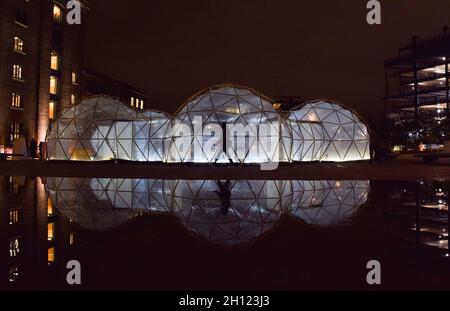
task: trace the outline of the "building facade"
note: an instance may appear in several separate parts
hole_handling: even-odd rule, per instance
[[[442,35],[426,41],[413,36],[411,43],[399,50],[399,56],[385,61],[386,83],[386,96],[385,101],[387,118],[394,126],[403,127],[408,141],[416,146],[421,143],[439,144],[448,138],[448,122],[450,115],[450,77],[449,73],[450,43],[450,38],[447,27],[444,26]]]
[[[131,86],[107,76],[89,69],[84,69],[82,79],[82,89],[83,97],[86,97],[98,95],[106,95],[120,99],[123,102],[128,104],[133,108],[139,110],[148,109],[148,98],[145,93]]]
[[[81,99],[81,91],[82,59],[82,25],[69,25],[66,21],[66,0],[0,0],[0,7],[0,145],[6,147],[12,145],[15,139],[23,134],[28,142],[32,138],[38,141],[44,141],[49,122],[57,116],[58,112],[75,104]],[[82,7],[87,8],[86,4],[83,0]]]

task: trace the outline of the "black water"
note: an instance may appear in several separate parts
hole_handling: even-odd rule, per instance
[[[448,198],[450,183],[433,181],[397,182],[346,181],[232,181],[218,180],[202,181],[168,180],[0,177],[0,288],[8,290],[38,289],[77,290],[84,289],[159,290],[368,290],[449,289],[448,231],[449,227]],[[76,259],[81,265],[81,286],[68,286],[66,263]],[[381,285],[369,285],[365,277],[369,271],[366,266],[371,259],[381,263]]]

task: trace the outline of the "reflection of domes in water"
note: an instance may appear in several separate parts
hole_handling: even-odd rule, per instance
[[[290,214],[294,217],[302,220],[308,224],[323,226],[346,224],[357,213],[358,209],[366,203],[370,189],[370,185],[369,181],[293,181],[293,200],[290,209]]]
[[[54,205],[65,217],[86,229],[100,231],[105,231],[116,228],[139,216],[143,212],[167,212],[168,209],[162,194],[162,181],[158,180],[130,179],[111,179],[105,178],[93,179],[71,178],[48,178],[48,182],[46,188]]]
[[[191,181],[174,181],[170,191],[172,206],[172,211],[182,224],[190,230],[209,242],[230,246],[246,243],[255,239],[271,229],[279,221],[284,209],[290,200],[291,194],[289,182],[282,181]]]
[[[116,228],[145,213],[173,213],[185,227],[207,241],[218,244],[232,246],[247,243],[256,239],[274,227],[282,215],[289,212],[292,217],[300,219],[308,224],[321,226],[336,225],[348,222],[353,217],[360,207],[366,203],[370,188],[369,181],[265,181],[179,180],[119,179],[97,178],[90,179],[74,178],[48,178],[46,188],[55,208],[72,221],[89,230],[104,231]]]

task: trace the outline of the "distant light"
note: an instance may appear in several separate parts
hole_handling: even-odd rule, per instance
[[[441,57],[442,62],[443,61],[446,61],[446,57]]]
[[[441,109],[437,109],[437,113],[439,114],[443,112],[442,111]]]

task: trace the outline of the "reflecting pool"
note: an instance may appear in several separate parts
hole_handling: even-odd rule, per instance
[[[434,181],[398,182],[373,182],[365,180],[171,180],[49,177],[36,178],[0,176],[0,246],[1,288],[9,290],[24,289],[52,289],[73,290],[66,282],[66,262],[77,259],[82,265],[83,281],[79,289],[202,290],[218,289],[227,290],[373,289],[366,282],[366,262],[375,259],[382,263],[384,279],[380,289],[449,289],[448,233],[449,227],[448,196],[450,183]]]

